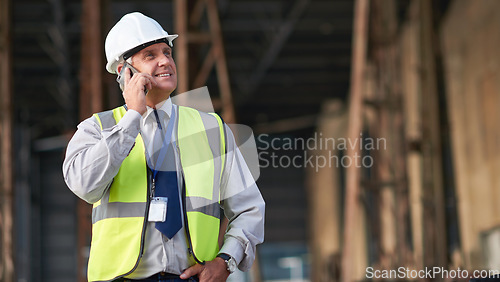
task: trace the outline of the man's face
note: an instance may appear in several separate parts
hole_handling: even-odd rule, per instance
[[[141,50],[132,56],[132,64],[139,72],[151,74],[157,83],[157,85],[149,92],[152,94],[157,93],[161,96],[167,95],[165,98],[169,95],[176,89],[177,85],[176,66],[172,54],[172,49],[165,43],[158,43]]]

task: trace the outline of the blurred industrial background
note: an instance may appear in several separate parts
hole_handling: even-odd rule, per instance
[[[180,34],[173,48],[179,74],[178,93],[204,86],[208,87],[216,110],[222,114],[226,122],[244,124],[253,128],[261,162],[261,171],[258,183],[267,205],[265,243],[258,247],[258,258],[250,273],[232,275],[231,281],[367,281],[366,268],[391,270],[400,267],[416,270],[433,267],[448,269],[500,269],[500,154],[500,0],[214,0],[0,0],[0,281],[86,281],[86,265],[89,251],[91,207],[72,194],[63,181],[61,166],[66,146],[78,123],[92,114],[122,104],[123,100],[113,76],[105,72],[104,39],[109,29],[124,13],[139,11],[158,20],[168,32]],[[312,142],[350,140],[366,146],[300,146],[300,140]],[[360,155],[371,161],[359,166],[334,161],[352,159]],[[376,146],[368,146],[370,139],[383,141]],[[424,278],[410,281],[444,280]]]

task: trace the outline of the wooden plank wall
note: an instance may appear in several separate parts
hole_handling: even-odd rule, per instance
[[[500,110],[500,28],[500,1],[491,0],[477,1],[458,0],[453,2],[440,31],[443,49],[447,98],[449,105],[449,114],[455,169],[461,242],[465,265],[470,268],[479,268],[485,266],[484,256],[481,252],[480,234],[500,225],[500,207],[498,203],[500,198]]]
[[[431,19],[432,9],[430,0],[412,1],[404,25],[398,27],[395,1],[371,1],[371,42],[368,67],[364,74],[363,91],[365,106],[362,113],[363,127],[371,137],[384,139],[387,146],[369,152],[375,161],[369,176],[363,175],[360,199],[364,202],[359,207],[357,222],[356,240],[357,245],[356,258],[352,257],[349,261],[352,265],[351,279],[364,279],[366,272],[358,271],[362,265],[371,266],[375,269],[396,269],[399,265],[419,270],[427,266],[448,266],[446,244],[443,240],[446,234],[446,226],[443,222],[445,211],[443,200],[440,129],[435,59],[435,36]],[[331,206],[333,195],[343,202],[338,171],[331,170],[309,174],[311,208],[313,265],[317,274],[313,281],[324,281],[328,274],[325,269],[335,270],[335,265],[328,256],[337,254],[339,250],[337,243],[338,232],[345,228],[347,222],[338,220],[342,215],[341,209]],[[327,137],[339,138],[345,133],[340,125],[342,120],[338,117],[322,119],[317,128]],[[326,156],[327,152],[317,152],[317,154]],[[369,202],[377,203],[371,208]],[[323,216],[335,212],[334,216]],[[370,220],[363,218],[369,214]],[[338,277],[330,277],[332,282]],[[320,195],[329,195],[326,199]],[[323,112],[328,117],[328,110]]]
[[[426,266],[447,266],[446,233],[444,195],[439,116],[436,67],[435,62],[436,53],[432,16],[432,2],[428,0],[410,2],[404,25],[396,27],[396,13],[387,8],[390,1],[374,1],[372,19],[372,38],[373,42],[370,52],[370,58],[375,70],[375,93],[366,96],[367,101],[375,107],[375,114],[367,112],[367,127],[372,136],[381,137],[387,139],[387,149],[374,152],[378,154],[373,170],[375,191],[379,193],[380,245],[375,264],[382,269],[392,269],[402,265],[419,270]]]
[[[370,234],[370,223],[360,217],[365,210],[358,212],[358,222],[364,222],[364,227],[356,231],[359,237],[369,239],[363,248],[378,246],[370,264],[375,267],[390,268],[396,265],[419,269],[429,266],[441,266],[451,268],[483,269],[494,264],[486,259],[484,235],[500,226],[500,113],[500,1],[492,0],[476,1],[460,0],[452,1],[445,17],[440,23],[440,31],[433,21],[433,2],[429,0],[411,1],[404,23],[392,37],[384,38],[391,30],[377,25],[377,21],[387,24],[388,17],[379,11],[387,11],[387,2],[377,11],[377,1],[373,1],[373,9],[371,26],[381,42],[373,41],[371,45],[369,67],[366,77],[367,88],[365,95],[364,126],[372,136],[387,138],[387,150],[376,155],[372,179],[362,179],[363,185],[362,191],[373,190],[380,205],[377,211],[380,229],[376,235]],[[339,251],[337,233],[344,227],[338,219],[342,214],[340,209],[330,207],[328,211],[337,214],[328,218],[328,225],[322,225],[314,218],[324,214],[328,199],[321,198],[315,193],[341,197],[338,172],[332,170],[308,175],[313,209],[311,211],[313,257],[324,258]],[[460,234],[460,250],[449,250],[446,236],[450,231],[445,217],[447,204],[444,193],[445,189],[444,182],[440,114],[442,110],[447,110],[451,133],[452,158],[455,178]],[[440,108],[438,87],[439,69],[437,65],[439,46],[443,57],[446,99],[446,109]],[[343,134],[339,126],[340,120],[325,120],[319,124],[318,130],[337,138]],[[358,252],[357,264],[370,261],[369,252]],[[411,232],[411,246],[405,244],[404,232]],[[319,249],[327,239],[334,240],[323,250]],[[326,266],[322,265],[312,273],[323,273]],[[402,200],[408,201],[407,208]],[[364,278],[354,274],[354,278]],[[408,218],[403,215],[409,211]],[[497,254],[500,250],[491,250]]]
[[[436,56],[436,33],[434,29],[432,0],[421,0],[412,2],[413,6],[418,3],[419,41],[420,48],[419,77],[421,103],[422,140],[421,144],[422,162],[422,179],[423,183],[422,190],[423,209],[424,225],[423,232],[424,246],[424,266],[431,267],[437,266],[442,267],[447,267],[447,247],[446,236],[448,231],[445,219],[445,210],[443,176],[442,145],[441,134],[442,122],[439,115],[439,97],[437,81]]]

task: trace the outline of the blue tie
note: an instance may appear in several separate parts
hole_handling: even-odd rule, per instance
[[[181,209],[175,160],[174,147],[170,139],[172,134],[174,121],[175,121],[175,111],[173,107],[171,118],[167,126],[166,140],[164,140],[162,149],[160,150],[157,162],[159,162],[157,170],[153,169],[152,168],[155,185],[155,197],[168,197],[167,208],[167,213],[165,222],[156,222],[155,227],[168,238],[170,239],[182,228]],[[161,123],[158,117],[156,110],[154,112],[158,125],[158,131],[154,134],[161,134]],[[165,159],[165,165],[162,164]]]
[[[155,196],[160,197],[168,197],[166,222],[156,222],[155,227],[167,237],[170,239],[181,229],[182,225],[180,210],[180,202],[177,178],[177,174],[176,171],[159,171],[156,176],[156,183]]]

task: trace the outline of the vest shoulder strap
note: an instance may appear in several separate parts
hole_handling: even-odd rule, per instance
[[[110,110],[98,113],[97,113],[93,115],[101,129],[102,130],[110,128],[116,125],[116,121],[114,117],[113,110]]]
[[[210,141],[216,140],[220,141],[220,146],[221,154],[227,153],[226,146],[226,133],[225,124],[222,118],[216,113],[208,113],[197,110],[193,108],[183,106],[179,106],[179,112],[183,111],[188,112],[191,114],[200,115],[204,127],[207,131],[208,136]]]

